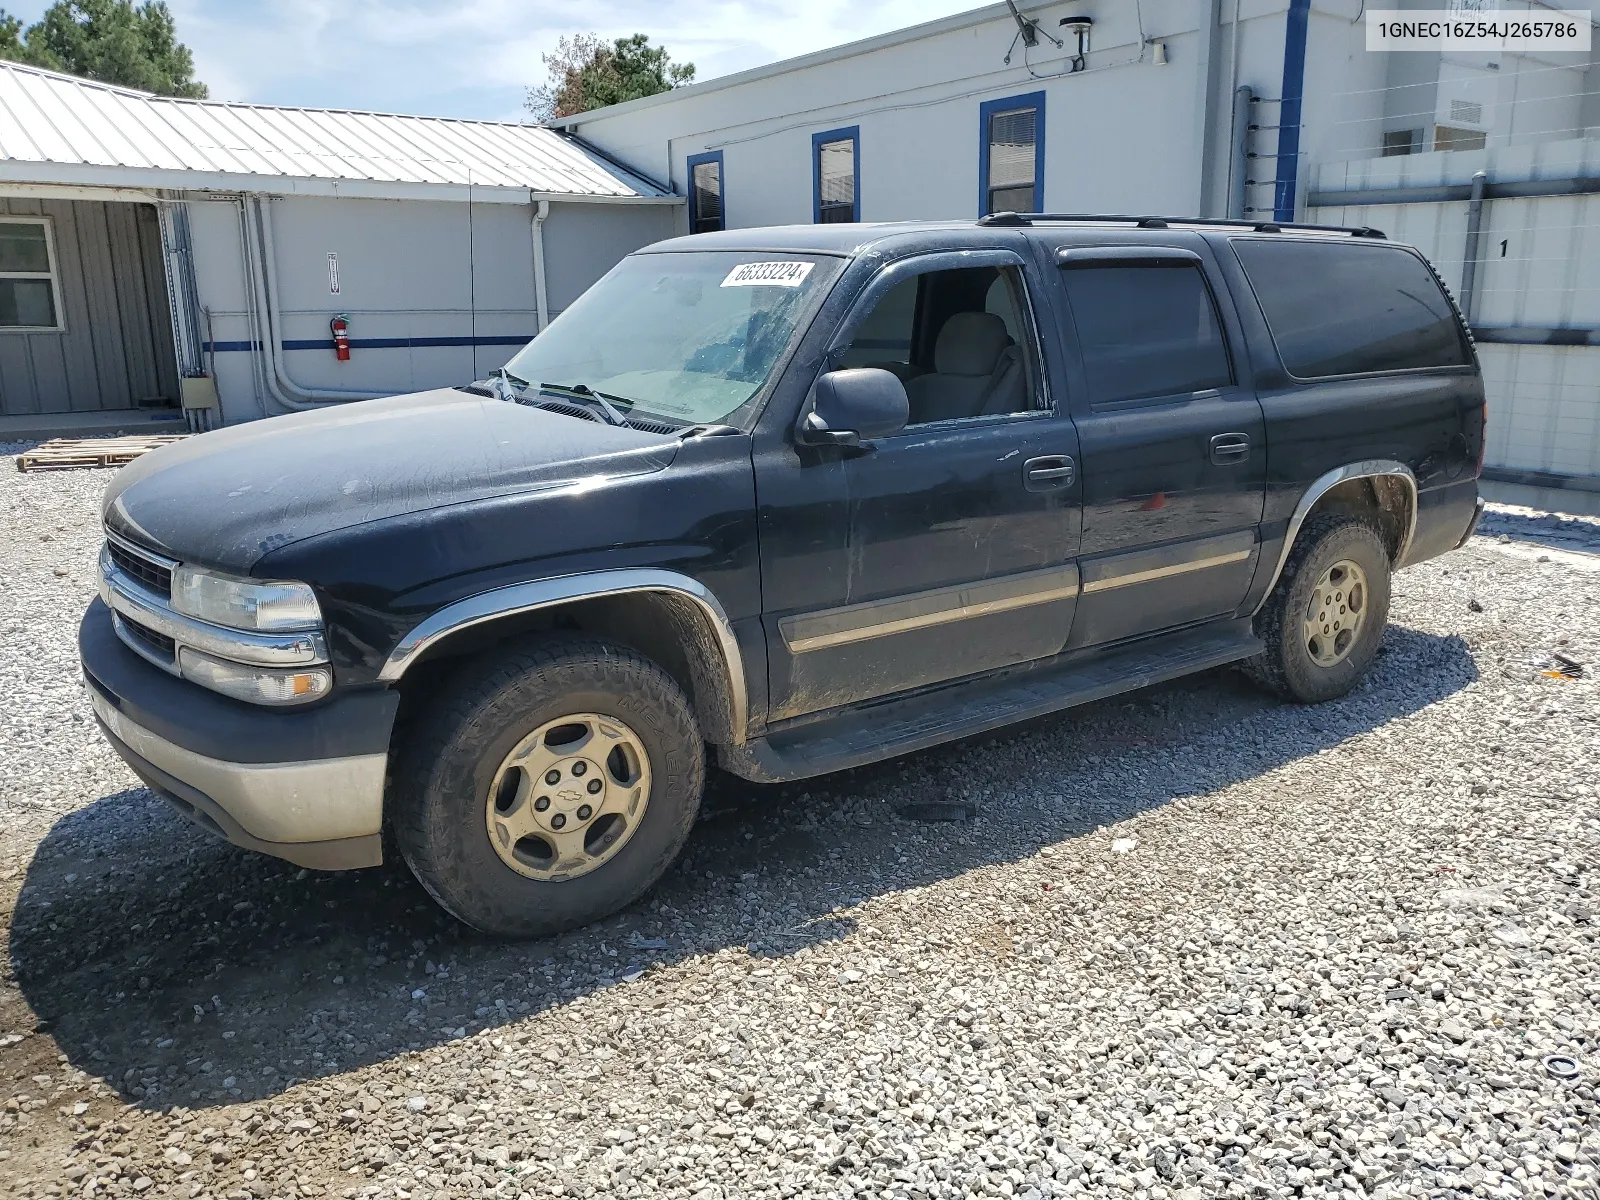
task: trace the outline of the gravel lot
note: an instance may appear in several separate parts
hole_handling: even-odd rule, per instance
[[[1600,1139],[1596,1121],[1600,787],[1600,522],[1497,509],[1468,550],[1401,575],[1386,650],[1369,682],[1341,703],[1299,709],[1264,700],[1235,674],[1221,671],[892,764],[777,790],[722,780],[680,866],[635,910],[557,942],[505,947],[469,936],[438,913],[401,868],[318,876],[205,839],[140,787],[94,732],[76,681],[74,626],[91,593],[102,470],[22,476],[0,460],[0,529],[8,586],[0,595],[0,912],[10,948],[0,979],[0,1180],[15,1196],[334,1197],[576,1196],[1597,1195]],[[928,798],[976,804],[970,823],[915,823],[896,810]],[[1592,667],[1579,681],[1542,676],[1532,659],[1557,648]],[[1552,1076],[1551,1055],[1575,1059],[1576,1080]]]

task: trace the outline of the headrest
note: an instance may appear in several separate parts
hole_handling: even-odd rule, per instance
[[[986,376],[992,373],[1000,356],[1011,340],[1003,321],[998,315],[985,312],[960,312],[949,317],[939,333],[935,344],[934,365],[936,373],[969,376]]]

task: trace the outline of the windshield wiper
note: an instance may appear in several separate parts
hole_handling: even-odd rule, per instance
[[[500,368],[491,372],[485,381],[500,400],[518,402],[523,391],[530,386],[528,382],[520,379]]]
[[[627,403],[631,408],[634,402],[624,397],[599,392],[582,383],[564,384],[541,382],[539,386],[540,393],[547,393],[566,399],[573,399],[599,414],[606,423],[616,426],[627,427],[629,423],[625,415],[613,402]]]

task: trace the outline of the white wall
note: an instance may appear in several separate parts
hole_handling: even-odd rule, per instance
[[[318,346],[283,350],[285,368],[292,381],[305,387],[396,393],[469,382],[504,364],[537,329],[530,204],[433,202],[309,197],[271,199],[276,278],[283,320],[282,341],[317,342]],[[552,317],[627,253],[673,232],[675,206],[554,203],[545,225],[548,292]],[[211,312],[207,341],[241,347],[252,342],[237,201],[189,200],[200,304]],[[279,410],[259,385],[253,352],[222,347],[213,356],[225,421],[244,420]],[[354,346],[349,362],[336,360],[327,324],[334,314],[347,314]],[[480,344],[360,346],[365,339],[401,341],[443,338]],[[328,253],[337,253],[340,292],[330,293]]]
[[[1209,147],[1200,135],[1204,96],[1202,18],[1212,10],[1207,0],[1077,0],[1021,5],[1049,33],[1067,13],[1094,18],[1089,71],[1064,75],[1064,57],[1041,40],[1024,65],[1009,16],[988,10],[929,24],[910,37],[877,39],[818,61],[813,57],[582,117],[576,131],[619,159],[684,189],[689,155],[721,150],[727,224],[742,227],[812,221],[812,132],[860,126],[859,196],[863,220],[974,218],[979,214],[979,107],[984,100],[1035,91],[1046,93],[1044,207],[1052,211],[1200,213],[1224,211],[1232,150],[1231,111],[1234,87],[1247,84],[1261,100],[1253,108],[1255,158],[1247,166],[1249,215],[1271,216],[1277,161],[1289,0],[1239,0],[1236,31],[1233,0],[1221,0],[1210,85],[1219,120]],[[1498,178],[1557,178],[1600,173],[1600,143],[1574,140],[1600,109],[1585,93],[1600,70],[1579,56],[1376,54],[1366,51],[1362,0],[1311,0],[1299,135],[1297,214],[1302,220],[1375,225],[1421,247],[1459,289],[1466,204],[1308,209],[1312,190],[1468,181],[1481,166]],[[1600,199],[1492,202],[1480,286],[1479,324],[1600,326]],[[1600,476],[1600,349],[1485,345],[1481,353],[1491,397],[1489,463],[1498,466]],[[1384,129],[1422,128],[1424,149],[1453,97],[1483,102],[1488,149],[1380,158]],[[1212,191],[1200,196],[1204,155],[1213,155]],[[1442,0],[1399,0],[1398,7],[1442,7]],[[1156,65],[1154,43],[1163,43],[1167,65]]]
[[[553,203],[544,227],[547,290],[549,315],[553,318],[614,265],[626,252],[676,235],[680,206]],[[528,210],[519,208],[526,229]]]
[[[1088,71],[1065,75],[1066,58],[1043,38],[1025,57],[1019,43],[1009,65],[1002,62],[1017,30],[1007,16],[935,32],[916,40],[712,90],[689,89],[666,100],[582,120],[575,131],[624,162],[684,189],[689,155],[721,149],[727,222],[732,227],[812,221],[811,133],[857,124],[861,132],[860,200],[863,220],[975,218],[979,210],[979,106],[985,100],[1043,90],[1046,94],[1045,206],[1057,210],[1196,212],[1202,148],[1196,138],[1201,45],[1196,23],[1205,6],[1197,0],[1079,0],[1073,3],[1023,5],[1045,31],[1058,35],[1061,16],[1086,13],[1095,19]],[[1141,42],[1140,21],[1146,38],[1165,42],[1168,64],[1156,66],[1153,44]],[[1282,10],[1283,0],[1251,2],[1245,9]],[[1281,33],[1269,75],[1281,72]]]
[[[1600,195],[1488,200],[1482,226],[1474,321],[1478,328],[1600,329]],[[1479,343],[1490,412],[1486,464],[1492,467],[1592,477],[1600,475],[1600,347]],[[1477,152],[1434,153],[1327,165],[1318,170],[1317,189],[1385,188],[1465,183],[1481,168],[1495,180],[1554,179],[1600,175],[1600,139],[1493,147]],[[1313,208],[1313,219],[1342,224],[1371,224],[1427,253],[1458,296],[1463,272],[1467,202],[1457,202]]]
[[[1079,0],[1021,6],[1048,33],[1061,33],[1060,17],[1086,14],[1094,19],[1088,71],[1068,75],[1064,54],[1041,39],[1024,66],[1015,26],[1004,13],[931,23],[924,35],[824,61],[801,60],[789,70],[760,71],[581,118],[574,130],[616,157],[685,191],[688,156],[718,149],[723,153],[727,222],[734,227],[812,221],[811,133],[851,125],[861,126],[860,196],[863,220],[972,218],[978,215],[979,106],[986,100],[1036,91],[1046,92],[1045,208],[1056,211],[1221,213],[1225,208],[1233,146],[1232,97],[1236,86],[1249,86],[1261,100],[1252,110],[1257,125],[1248,202],[1261,215],[1271,215],[1283,81],[1287,0],[1240,0],[1237,40],[1232,0],[1221,0],[1212,80],[1218,122],[1209,148],[1201,137],[1204,95],[1202,22],[1211,11],[1207,0]],[[1367,53],[1361,0],[1312,0],[1307,37],[1298,194],[1303,206],[1308,164],[1376,152],[1381,143],[1389,72],[1400,56]],[[1201,197],[1201,164],[1208,154],[1214,167],[1211,193]],[[1156,64],[1155,43],[1165,46],[1166,65]]]

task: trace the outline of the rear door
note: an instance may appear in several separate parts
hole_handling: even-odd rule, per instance
[[[793,411],[758,432],[755,459],[772,720],[781,720],[1050,656],[1067,642],[1077,592],[1078,486],[1073,421],[1054,407],[1040,356],[1033,296],[1041,280],[1037,266],[1011,250],[926,254],[901,260],[877,272],[832,339],[820,368],[870,365],[892,370],[908,382],[912,419],[903,431],[861,450],[795,446],[792,436]]]
[[[1055,255],[1067,311],[1062,320],[1062,336],[1075,370],[1072,408],[1080,440],[1083,483],[1082,594],[1069,645],[1076,647],[1117,641],[1229,614],[1242,604],[1256,567],[1266,479],[1263,412],[1248,381],[1244,345],[1230,297],[1216,276],[1208,247],[1197,237],[1191,247],[1126,245],[1059,248]]]

